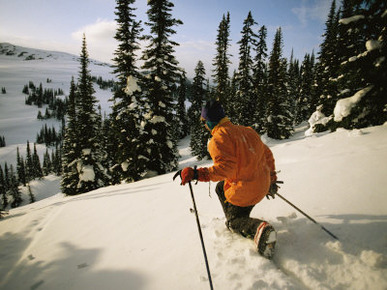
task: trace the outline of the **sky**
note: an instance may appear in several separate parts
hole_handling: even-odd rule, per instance
[[[218,27],[223,15],[230,11],[230,36],[231,42],[230,53],[232,54],[230,72],[238,66],[238,51],[240,46],[236,43],[240,40],[243,23],[250,10],[254,19],[258,23],[255,29],[256,33],[263,24],[267,27],[268,33],[267,39],[268,53],[272,47],[276,28],[281,27],[283,34],[283,56],[289,58],[293,48],[295,57],[302,61],[305,53],[318,52],[331,2],[331,0],[178,0],[172,0],[175,6],[172,11],[173,17],[182,20],[184,24],[174,28],[177,32],[172,38],[181,45],[175,49],[175,56],[188,75],[192,77],[196,66],[200,59],[205,65],[207,77],[212,75],[212,64],[216,51],[215,44]],[[0,0],[0,42],[7,42],[17,45],[35,48],[68,52],[79,55],[81,48],[82,34],[86,33],[87,47],[91,58],[110,63],[117,45],[114,37],[116,29],[115,14],[116,1],[112,0]],[[147,0],[137,0],[135,4],[136,9],[135,13],[138,20],[147,21]],[[148,28],[143,25],[145,34]]]

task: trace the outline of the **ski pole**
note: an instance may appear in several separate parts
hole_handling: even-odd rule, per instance
[[[207,272],[210,286],[210,289],[213,290],[213,286],[212,281],[210,270],[207,256],[205,248],[204,241],[201,229],[200,224],[198,213],[194,196],[192,187],[191,182],[189,182],[189,186],[195,212],[198,229],[199,234],[201,241],[202,248],[206,265]]]
[[[297,210],[306,217],[313,222],[318,225],[326,232],[332,237],[337,240],[339,240],[335,235],[328,230],[322,225],[315,220],[300,209],[285,198],[280,194],[277,191],[276,195],[280,197],[282,199],[287,203]],[[278,183],[282,184],[284,182],[280,181],[275,182]]]
[[[213,286],[212,281],[210,270],[207,256],[205,248],[204,241],[201,229],[198,213],[195,200],[191,182],[189,181],[188,183],[189,185],[191,196],[196,217],[197,225],[200,238],[204,257],[207,271],[208,279],[209,279],[210,289],[213,290]],[[181,177],[181,170],[180,170],[174,175],[173,179],[174,181],[176,177],[179,176]]]

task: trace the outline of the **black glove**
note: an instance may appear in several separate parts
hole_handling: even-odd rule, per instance
[[[276,181],[274,182],[270,185],[269,192],[266,196],[268,200],[269,199],[270,201],[270,197],[274,199],[275,197],[275,193],[276,195],[278,190],[280,187],[276,184],[280,183],[284,183],[281,181]]]

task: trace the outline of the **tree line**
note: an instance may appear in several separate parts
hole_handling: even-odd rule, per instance
[[[16,169],[12,164],[8,165],[5,161],[4,166],[0,165],[0,209],[6,210],[8,206],[17,207],[23,202],[20,186],[23,186],[28,188],[30,200],[31,203],[35,201],[35,198],[29,185],[32,180],[41,179],[45,176],[52,174],[60,175],[62,170],[61,157],[59,145],[50,154],[47,147],[43,158],[43,162],[40,161],[40,158],[37,152],[36,143],[34,143],[32,151],[29,141],[27,141],[25,159],[21,156],[19,148],[17,148],[16,165]]]
[[[239,67],[230,75],[228,71],[231,56],[229,52],[230,42],[230,13],[225,14],[219,24],[216,44],[217,52],[213,62],[215,87],[209,87],[202,61],[197,64],[193,86],[195,99],[192,103],[193,110],[187,115],[194,117],[190,125],[191,131],[191,150],[200,159],[207,156],[206,146],[207,134],[200,126],[197,111],[206,99],[216,97],[222,102],[230,119],[235,123],[252,127],[259,133],[275,139],[285,139],[291,136],[296,125],[309,120],[312,131],[319,132],[343,127],[347,129],[351,129],[383,124],[386,120],[386,87],[387,81],[386,61],[385,26],[387,22],[386,2],[380,1],[343,0],[338,9],[335,0],[331,4],[320,50],[316,55],[314,51],[307,53],[301,62],[292,55],[289,60],[283,57],[283,39],[281,27],[277,29],[270,54],[266,42],[267,28],[263,25],[254,30],[257,25],[250,12],[244,21],[239,43]]]
[[[277,29],[270,53],[266,44],[267,30],[264,25],[258,27],[250,11],[244,21],[239,44],[239,68],[230,75],[230,13],[224,14],[219,24],[216,42],[216,53],[213,60],[212,85],[206,74],[202,61],[198,61],[193,82],[189,84],[174,55],[176,44],[170,37],[177,32],[173,28],[183,22],[172,17],[173,2],[165,0],[148,0],[148,19],[149,35],[140,35],[143,30],[141,21],[136,20],[134,0],[117,0],[115,13],[118,26],[115,37],[119,45],[114,53],[115,73],[117,77],[117,86],[112,98],[112,112],[103,122],[90,104],[96,102],[88,80],[86,43],[84,39],[81,57],[82,65],[77,84],[78,89],[74,90],[72,107],[65,138],[65,147],[71,144],[80,148],[65,148],[67,163],[62,182],[63,191],[70,195],[123,181],[129,182],[175,170],[178,158],[177,140],[191,133],[191,150],[199,159],[208,157],[205,146],[209,136],[199,123],[200,107],[211,98],[219,99],[225,107],[227,114],[235,123],[251,126],[260,133],[275,139],[289,138],[298,124],[308,120],[317,113],[324,122],[313,122],[314,130],[334,130],[338,127],[353,128],[381,124],[386,120],[384,90],[386,77],[384,29],[386,4],[382,1],[343,0],[341,6],[337,10],[336,1],[332,1],[320,50],[316,55],[314,51],[307,53],[301,62],[292,56],[288,59],[283,56],[283,37],[281,27]],[[352,97],[349,107],[339,110],[336,105],[339,100]],[[101,148],[93,147],[100,131],[104,134]],[[89,111],[85,112],[81,99],[89,98]],[[89,131],[89,136],[76,137],[78,127],[82,127],[81,132]],[[139,43],[143,38],[149,42],[147,46],[141,53]],[[98,121],[98,128],[92,128],[90,118]],[[187,109],[185,105],[186,98],[190,101],[191,107]],[[144,62],[139,69],[136,64],[139,59]],[[335,107],[337,114],[347,114],[339,119],[335,114]],[[80,140],[78,145],[74,145],[73,139]]]
[[[116,0],[116,14],[117,30],[115,36],[118,46],[114,53],[114,72],[117,78],[112,95],[112,113],[102,117],[93,87],[93,78],[90,73],[86,37],[82,41],[78,78],[71,81],[63,133],[63,143],[59,151],[62,163],[58,173],[62,174],[61,185],[63,193],[70,195],[79,194],[101,187],[122,182],[130,182],[176,170],[178,165],[177,141],[191,134],[191,153],[200,159],[208,157],[206,146],[209,135],[199,123],[200,110],[205,101],[215,97],[222,102],[230,119],[237,124],[251,126],[259,133],[275,139],[289,138],[298,124],[313,119],[313,131],[334,130],[338,127],[353,128],[383,124],[386,120],[386,100],[385,96],[386,76],[386,47],[385,42],[386,4],[382,1],[343,0],[339,9],[333,0],[319,52],[308,52],[301,62],[292,55],[289,60],[283,56],[283,37],[281,28],[277,29],[270,52],[267,45],[267,29],[264,25],[258,26],[250,11],[243,23],[239,44],[239,62],[237,70],[230,74],[230,13],[224,14],[217,29],[216,50],[212,65],[212,83],[207,75],[202,61],[198,60],[193,80],[189,82],[174,55],[177,43],[170,38],[176,33],[175,27],[184,23],[172,16],[173,2],[166,0],[149,0],[147,9],[149,35],[140,35],[143,31],[142,22],[136,20],[134,0]],[[147,40],[147,46],[140,52],[139,40]],[[138,67],[138,59],[143,61],[142,67]],[[192,106],[186,108],[187,99]]]

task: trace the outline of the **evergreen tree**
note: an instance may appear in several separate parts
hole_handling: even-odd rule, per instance
[[[178,129],[178,135],[179,139],[181,139],[187,136],[190,132],[189,122],[186,109],[185,102],[187,98],[186,94],[187,90],[187,86],[186,84],[187,80],[186,77],[185,72],[181,75],[180,79],[179,84],[177,91],[178,100],[177,101],[177,105],[176,118],[179,124],[177,127]]]
[[[5,137],[4,136],[0,136],[0,147],[6,147]]]
[[[58,144],[55,148],[55,151],[52,152],[51,157],[52,168],[54,173],[58,176],[60,176],[63,174],[62,155],[63,146],[58,146]]]
[[[90,73],[88,68],[89,62],[86,44],[86,40],[84,35],[80,57],[80,61],[81,67],[79,73],[78,84],[76,88],[73,79],[71,83],[68,110],[68,124],[65,131],[65,135],[63,147],[63,153],[62,166],[60,166],[60,159],[61,151],[57,149],[52,159],[53,165],[57,172],[60,173],[60,167],[63,168],[63,173],[61,183],[62,190],[65,194],[72,195],[86,192],[103,186],[107,184],[109,180],[109,176],[106,169],[103,165],[103,160],[106,156],[101,139],[101,121],[96,109],[96,101]]]
[[[266,45],[267,30],[265,26],[263,26],[259,29],[258,36],[258,40],[256,43],[255,51],[256,53],[254,60],[253,73],[253,81],[254,93],[256,101],[255,107],[255,111],[253,115],[254,126],[256,130],[260,133],[264,133],[264,126],[266,122],[266,100],[267,74],[267,65],[266,60],[267,56],[267,43]]]
[[[229,37],[230,33],[230,14],[228,11],[227,16],[223,15],[223,17],[219,25],[217,38],[215,43],[217,51],[216,55],[213,61],[214,71],[213,79],[215,84],[215,94],[216,98],[221,102],[227,113],[229,108],[228,104],[229,94],[229,81],[230,83],[228,72],[229,64],[231,63],[230,60],[231,55],[229,53],[230,41]]]
[[[114,72],[117,76],[118,80],[117,88],[114,93],[110,127],[112,131],[109,138],[110,147],[112,150],[108,152],[113,158],[113,175],[128,182],[139,179],[145,170],[144,159],[141,158],[144,154],[145,149],[142,140],[142,129],[140,126],[143,119],[143,103],[141,99],[141,76],[136,65],[136,52],[139,48],[138,42],[140,34],[142,30],[140,26],[141,22],[135,20],[134,12],[136,8],[133,7],[135,0],[117,0],[115,13],[117,17],[116,20],[118,27],[114,38],[118,41],[118,47],[115,53],[115,68]]]
[[[5,184],[5,177],[2,168],[0,164],[0,189],[1,203],[1,207],[0,209],[6,209],[9,203],[8,204],[7,190]]]
[[[257,35],[253,31],[252,27],[257,24],[253,18],[250,11],[247,17],[244,21],[241,33],[242,37],[238,44],[240,45],[239,52],[239,64],[237,76],[238,89],[236,95],[236,103],[234,103],[235,110],[237,111],[237,117],[236,122],[242,125],[248,126],[254,124],[254,116],[256,109],[257,100],[254,94],[253,87],[253,78],[252,74],[253,70],[253,59],[251,55],[252,48],[256,46],[256,41]]]
[[[145,61],[142,67],[146,72],[143,94],[146,102],[144,106],[146,110],[145,119],[143,123],[143,127],[145,132],[143,144],[147,147],[147,165],[148,174],[161,174],[177,169],[178,161],[177,141],[174,135],[174,111],[175,107],[174,102],[173,91],[180,78],[180,71],[178,67],[178,63],[174,56],[174,47],[179,44],[171,40],[171,36],[176,33],[173,27],[183,22],[172,17],[171,12],[174,6],[173,3],[167,0],[149,0],[148,3],[149,8],[147,12],[148,20],[146,23],[150,30],[150,34],[143,37],[149,42],[141,58]]]
[[[17,179],[12,165],[10,167],[10,176],[9,195],[13,196],[12,197],[11,207],[14,208],[20,206],[23,200],[21,196],[21,192],[20,192]]]
[[[289,98],[292,103],[292,111],[294,118],[294,125],[299,124],[306,119],[303,116],[303,109],[302,104],[303,100],[300,96],[301,77],[299,61],[294,58],[293,50],[292,49],[291,57],[289,63],[288,75],[289,79]]]
[[[299,110],[297,117],[299,121],[306,121],[316,109],[317,104],[313,94],[314,75],[313,72],[313,57],[309,54],[305,54],[303,62],[301,66],[301,72],[300,87],[299,98],[297,103]]]
[[[191,126],[190,125],[191,131],[190,147],[191,149],[192,155],[196,156],[199,160],[209,156],[207,149],[208,138],[210,137],[208,133],[209,133],[201,123],[200,119],[202,106],[206,100],[206,81],[205,74],[206,76],[204,65],[202,61],[198,61],[197,65],[195,69],[195,75],[193,80],[192,93],[192,104],[190,108]]]
[[[36,145],[34,142],[34,151],[32,156],[33,168],[33,178],[37,178],[41,179],[43,177],[43,173],[42,170],[39,156],[37,153]]]
[[[386,93],[387,89],[387,66],[385,60],[387,56],[386,36],[387,36],[386,28],[387,22],[386,12],[387,2],[379,0],[374,1],[356,0],[350,1],[343,1],[342,17],[339,22],[339,41],[340,47],[345,45],[346,47],[341,54],[340,76],[338,80],[338,84],[340,93],[336,98],[339,99],[333,112],[334,116],[334,122],[331,126],[332,130],[339,126],[351,129],[383,124],[387,119],[387,115],[386,111],[387,103]],[[351,100],[351,106],[347,105],[349,100]]]
[[[239,111],[238,113],[238,101],[237,97],[238,85],[239,84],[238,79],[238,74],[236,70],[234,70],[231,78],[227,103],[228,104],[222,105],[224,108],[228,117],[235,123],[237,123]],[[213,93],[212,98],[212,99],[216,99],[216,95],[214,94]]]
[[[43,167],[42,169],[45,176],[49,175],[52,171],[52,165],[49,152],[48,153],[48,148],[46,148],[46,151],[44,155],[43,162]]]
[[[316,94],[319,96],[320,103],[322,106],[322,112],[326,115],[330,115],[332,112],[337,99],[336,97],[338,93],[337,87],[337,83],[329,80],[338,78],[338,67],[340,62],[338,53],[339,49],[338,44],[338,20],[336,8],[336,1],[333,0],[331,6],[326,25],[325,33],[323,35],[324,40],[320,46],[320,50],[318,58],[317,73],[317,78],[318,82]]]
[[[19,147],[17,147],[17,173],[19,182],[24,186],[26,186],[27,181],[26,179],[25,164],[23,158],[20,156]]]
[[[27,141],[26,154],[26,165],[25,163],[26,181],[27,183],[32,180],[34,179],[34,166],[32,157],[31,152],[29,141]]]
[[[89,61],[85,37],[84,35],[80,57],[81,68],[80,69],[77,88],[76,117],[77,128],[81,134],[78,134],[78,140],[74,140],[79,148],[80,157],[76,160],[77,171],[79,175],[79,182],[77,186],[78,193],[82,193],[90,191],[106,185],[109,179],[106,168],[103,167],[104,149],[101,145],[100,132],[100,122],[98,114],[96,110],[96,105],[97,101],[94,95],[95,92],[93,88],[89,67]]]
[[[36,200],[34,194],[33,194],[30,186],[28,183],[28,191],[30,199],[30,203],[34,203]]]
[[[6,191],[8,191],[10,187],[10,175],[7,162],[5,162],[4,167],[4,187]]]
[[[266,128],[268,137],[276,139],[284,139],[289,138],[293,129],[292,124],[292,117],[287,92],[287,60],[282,58],[282,35],[281,28],[278,28],[276,32],[272,50],[269,61],[268,81],[267,98],[268,99],[267,106],[267,119]]]

